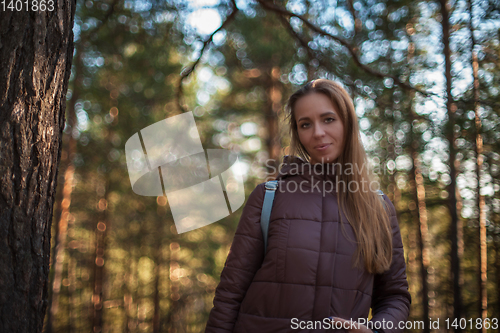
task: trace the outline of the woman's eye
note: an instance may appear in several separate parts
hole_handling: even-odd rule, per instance
[[[302,128],[305,128],[309,126],[309,123],[303,123],[299,126]]]
[[[334,121],[335,119],[330,117],[328,118],[326,118],[325,121],[326,122],[328,123]]]

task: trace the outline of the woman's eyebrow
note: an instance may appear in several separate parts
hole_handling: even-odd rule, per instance
[[[322,117],[328,115],[336,115],[336,113],[332,111],[328,111],[328,112],[323,113],[319,116]],[[310,118],[308,117],[302,117],[296,122],[300,122],[302,120],[310,120]]]

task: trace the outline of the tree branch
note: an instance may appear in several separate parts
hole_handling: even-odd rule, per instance
[[[360,32],[362,28],[362,23],[360,19],[356,16],[356,12],[353,6],[353,1],[351,0],[347,0],[347,5],[352,16],[352,18],[355,23],[355,30],[354,32],[355,34]]]
[[[81,34],[80,40],[79,43],[81,44],[93,35],[97,34],[102,27],[106,24],[109,19],[114,13],[116,9],[115,6],[121,1],[119,0],[115,0],[108,6],[110,6],[102,19],[96,27],[89,31],[85,34]]]
[[[183,96],[183,81],[194,71],[196,67],[199,63],[205,51],[209,46],[212,42],[215,34],[225,28],[235,17],[238,11],[235,0],[231,0],[231,6],[232,8],[230,13],[220,27],[217,29],[204,41],[203,46],[198,57],[194,63],[190,66],[181,71],[180,78],[178,84],[176,95],[176,102],[180,111],[182,112],[186,112],[186,108],[182,105],[181,100]]]
[[[422,90],[412,86],[408,83],[402,81],[394,75],[384,74],[369,67],[361,62],[357,53],[358,48],[341,38],[333,35],[322,29],[306,19],[303,15],[299,15],[291,12],[270,2],[263,0],[257,0],[263,7],[282,16],[292,17],[296,17],[299,19],[308,27],[313,31],[323,36],[326,36],[347,48],[357,66],[364,70],[366,72],[376,77],[383,78],[392,78],[395,84],[406,90],[413,90],[422,94],[427,97],[435,94],[428,92]]]
[[[318,56],[317,52],[310,48],[307,40],[306,40],[296,31],[293,28],[285,17],[278,15],[282,23],[292,36],[293,37],[298,40],[302,47],[304,47],[306,50],[310,59],[314,59],[318,60],[319,64],[326,69],[330,71],[333,71],[330,64],[326,63],[322,58]],[[389,108],[390,106],[381,102],[380,100],[375,103],[383,108]],[[420,119],[425,119],[419,115],[416,116]]]
[[[310,48],[307,41],[301,36],[300,36],[298,32],[294,30],[290,23],[286,18],[281,15],[278,16],[284,27],[289,31],[290,35],[298,41],[299,41],[300,45],[305,48],[307,52],[310,59],[310,60],[315,59],[325,68],[329,68],[329,66],[325,63],[323,61],[320,57],[318,57],[315,51]]]

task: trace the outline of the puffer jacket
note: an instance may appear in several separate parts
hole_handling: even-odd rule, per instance
[[[264,184],[259,184],[251,194],[243,210],[240,221],[215,294],[214,303],[206,328],[206,333],[239,332],[259,333],[274,332],[323,332],[327,331],[348,332],[344,329],[332,330],[331,322],[324,318],[333,316],[360,322],[367,319],[372,307],[372,323],[378,332],[390,333],[403,332],[397,326],[407,320],[409,314],[410,300],[406,275],[402,241],[394,207],[385,194],[383,198],[389,211],[393,234],[393,259],[389,270],[382,274],[373,274],[353,265],[356,248],[354,232],[344,215],[340,222],[333,170],[327,164],[323,165],[323,170],[296,157],[292,160],[286,157],[277,178],[279,182],[270,219],[267,253],[264,255],[264,245],[260,222],[265,190]]]

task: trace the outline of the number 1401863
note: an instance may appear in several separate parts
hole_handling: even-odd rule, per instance
[[[499,328],[499,318],[489,318],[483,319],[479,318],[473,319],[472,318],[468,319],[463,318],[459,319],[456,318],[454,319],[447,318],[445,321],[448,330],[452,328],[456,329],[460,328],[461,329],[482,329],[483,327],[486,329],[493,329],[495,330]]]
[[[35,12],[42,11],[55,11],[55,0],[0,0],[0,8],[2,8],[2,11],[10,11],[15,12],[13,11],[19,12],[24,11],[28,12],[29,11]]]

